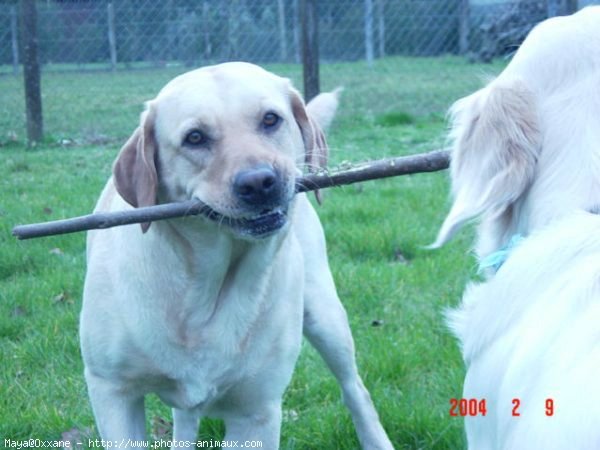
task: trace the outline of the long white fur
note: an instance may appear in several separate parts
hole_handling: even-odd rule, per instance
[[[532,31],[506,69],[494,81],[476,93],[457,102],[451,110],[453,147],[451,174],[454,203],[433,246],[442,246],[466,221],[479,217],[476,252],[481,259],[505,246],[515,233],[525,237],[496,274],[488,273],[488,281],[467,286],[461,307],[448,313],[449,326],[459,338],[467,368],[463,397],[487,400],[488,415],[465,418],[469,449],[600,449],[600,35],[600,7],[589,7],[571,16],[546,20]],[[554,415],[546,416],[546,399],[554,401]],[[520,400],[519,417],[512,415],[513,399]]]

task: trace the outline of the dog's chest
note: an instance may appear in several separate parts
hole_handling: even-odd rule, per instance
[[[288,366],[291,371],[300,347],[302,322],[300,307],[297,312],[292,316],[273,315],[274,324],[263,322],[255,322],[241,334],[242,327],[233,330],[234,323],[223,326],[208,326],[204,331],[193,335],[193,339],[199,342],[197,347],[187,348],[171,343],[163,343],[162,357],[153,356],[154,376],[148,387],[150,391],[154,391],[168,405],[183,409],[197,408],[204,412],[211,410],[212,405],[245,391],[258,379],[263,379]],[[272,379],[272,385],[279,383]]]
[[[261,316],[264,311],[271,308],[276,299],[273,291],[271,270],[261,273],[248,273],[242,269],[229,271],[216,282],[201,275],[190,276],[178,292],[164,295],[172,300],[163,304],[162,320],[164,324],[163,337],[168,343],[191,353],[205,349],[219,349],[219,354],[235,354],[245,350],[246,343],[253,335],[261,333],[256,328],[256,323],[262,321]]]
[[[270,380],[260,388],[276,392],[282,391],[289,380],[281,374],[290,374],[299,351],[302,334],[303,282],[302,260],[297,242],[287,238],[280,244],[276,242],[253,246],[236,258],[227,259],[219,256],[228,252],[223,249],[209,253],[192,252],[188,255],[173,244],[167,245],[161,240],[155,243],[149,256],[160,257],[161,264],[147,264],[146,246],[138,248],[141,256],[118,266],[111,274],[115,283],[111,294],[88,298],[82,333],[88,367],[107,378],[119,380],[131,390],[141,394],[155,392],[169,405],[180,408],[198,408],[203,410],[220,401],[256,391],[256,380]],[[89,281],[88,291],[101,293],[107,277],[97,277]],[[109,308],[90,308],[106,298],[110,300]]]
[[[272,271],[248,274],[242,266],[228,275],[218,286],[206,283],[200,278],[187,278],[198,281],[191,282],[179,293],[180,297],[163,310],[162,317],[152,322],[163,324],[155,328],[154,338],[143,343],[145,353],[150,356],[154,374],[151,388],[169,405],[180,408],[197,408],[204,409],[226,396],[233,386],[237,392],[248,381],[280,369],[278,365],[286,366],[288,358],[295,360],[300,345],[302,321],[302,295],[301,282],[296,271],[279,271],[274,278]],[[284,289],[284,286],[296,286],[294,290]],[[162,356],[157,357],[158,348]]]
[[[195,408],[203,410],[225,395],[231,386],[240,382],[246,372],[244,362],[236,358],[226,361],[205,355],[203,357],[189,358],[182,362],[184,365],[178,374],[174,374],[177,378],[163,375],[155,379],[155,384],[152,390],[160,397],[162,401],[171,406],[182,409],[190,409]],[[241,367],[235,368],[235,364],[241,364]]]
[[[226,395],[231,387],[241,385],[261,371],[266,355],[273,355],[273,348],[268,343],[276,340],[281,331],[269,328],[262,330],[246,329],[243,334],[240,329],[232,330],[227,328],[217,329],[209,325],[202,330],[187,330],[187,341],[174,341],[164,335],[155,340],[148,339],[143,349],[132,346],[124,349],[124,354],[130,356],[121,362],[119,371],[145,392],[154,392],[169,406],[185,409],[196,408],[203,410]],[[144,354],[143,358],[131,358],[137,352]]]

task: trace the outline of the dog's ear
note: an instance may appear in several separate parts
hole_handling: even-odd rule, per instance
[[[154,133],[154,113],[149,105],[145,112],[141,115],[140,125],[122,148],[113,167],[114,182],[117,190],[124,200],[135,207],[154,206],[157,202],[158,179],[156,167],[157,145]],[[143,233],[148,230],[151,222],[141,223]]]
[[[538,122],[535,96],[520,79],[501,83],[494,82],[472,95],[456,102],[450,110],[451,126],[450,138],[453,142],[450,170],[454,202],[432,247],[439,247],[448,241],[465,222],[480,215],[492,218],[502,215],[528,188],[534,176],[535,167],[541,146],[541,137]]]
[[[327,166],[328,152],[328,147],[326,139],[321,127],[313,117],[312,118],[300,95],[296,90],[292,89],[290,91],[292,111],[295,119],[300,129],[305,149],[305,162],[308,168],[309,172],[314,172]],[[319,190],[315,190],[315,196],[319,204],[323,201]]]

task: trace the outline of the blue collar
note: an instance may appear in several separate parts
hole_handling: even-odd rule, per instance
[[[484,273],[485,269],[489,268],[493,268],[496,273],[512,252],[525,238],[521,234],[516,234],[511,237],[508,243],[498,250],[488,255],[480,260],[479,265],[478,273]]]

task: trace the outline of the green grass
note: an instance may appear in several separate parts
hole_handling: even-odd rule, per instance
[[[143,101],[152,97],[177,70],[124,73],[46,74],[43,81],[47,140],[32,150],[24,147],[21,80],[8,76],[0,77],[0,164],[3,173],[0,184],[0,440],[34,438],[59,440],[65,431],[98,438],[86,393],[77,330],[85,265],[85,237],[83,233],[19,242],[10,235],[13,225],[64,218],[91,212],[119,147],[137,123]],[[327,236],[331,266],[353,330],[360,370],[390,437],[397,449],[457,449],[465,447],[461,420],[449,417],[449,398],[459,397],[464,373],[457,344],[443,325],[442,309],[457,304],[466,281],[474,275],[474,263],[469,254],[470,232],[463,233],[444,249],[432,252],[422,248],[433,240],[448,207],[447,174],[434,172],[326,190],[324,206],[318,208]],[[321,68],[325,90],[342,83],[345,87],[339,118],[330,133],[332,164],[427,151],[444,145],[444,112],[451,101],[477,87],[479,75],[486,69],[450,57],[424,60],[395,58],[378,62],[373,71],[361,63],[326,65]],[[348,414],[341,402],[337,385],[314,350],[305,344],[283,404],[282,449],[353,449],[359,446]],[[148,430],[161,436],[161,420],[170,420],[170,410],[152,396],[147,403]],[[218,420],[204,420],[203,438],[222,436],[223,426]],[[297,80],[299,75],[296,66],[274,66],[273,70]]]

